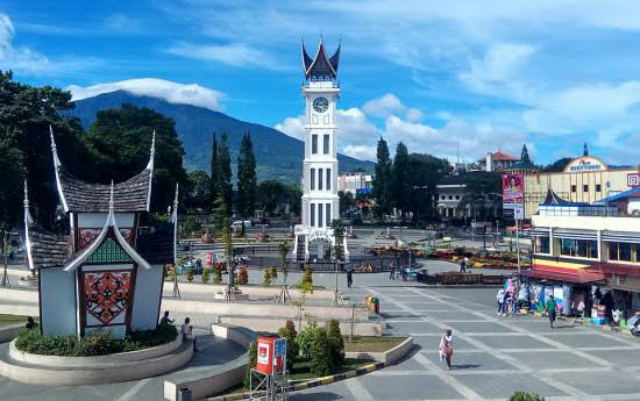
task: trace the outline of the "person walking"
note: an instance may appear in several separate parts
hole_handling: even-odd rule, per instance
[[[347,284],[348,288],[352,288],[351,287],[353,283],[353,271],[350,269],[348,269],[347,272]]]
[[[504,289],[502,288],[500,288],[496,296],[497,304],[497,314],[500,315],[503,310],[503,304],[505,293]]]
[[[390,267],[390,274],[389,278],[390,280],[394,280],[395,278],[395,266],[393,262],[391,262]]]
[[[197,344],[195,335],[193,333],[193,327],[190,323],[190,317],[186,317],[184,323],[181,327],[180,333],[181,333],[184,342],[190,340],[194,341],[193,342],[193,348],[194,352],[198,352]]]
[[[441,362],[446,361],[447,366],[447,370],[451,370],[451,358],[453,354],[453,347],[452,330],[448,329],[443,334],[439,346],[439,353]]]
[[[550,295],[545,307],[545,311],[549,314],[548,315],[550,326],[552,330],[554,327],[554,323],[556,319],[556,302],[553,295]]]
[[[462,259],[461,263],[460,264],[460,273],[466,273],[466,264],[465,259]]]

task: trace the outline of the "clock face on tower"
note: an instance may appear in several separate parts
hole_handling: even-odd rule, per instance
[[[329,103],[327,99],[323,97],[317,97],[313,102],[313,107],[316,112],[320,113],[324,113],[328,108]]]

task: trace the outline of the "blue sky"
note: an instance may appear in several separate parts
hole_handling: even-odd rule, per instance
[[[488,151],[500,149],[517,155],[526,142],[536,162],[548,163],[560,157],[579,155],[586,140],[592,152],[613,164],[638,164],[637,145],[640,137],[640,8],[635,1],[571,0],[504,1],[484,0],[480,8],[478,0],[440,1],[327,0],[319,1],[233,1],[179,0],[93,1],[5,0],[0,3],[0,69],[12,69],[19,81],[68,87],[77,99],[124,87],[132,91],[221,110],[237,118],[278,128],[298,138],[302,131],[302,114],[300,43],[303,38],[310,52],[315,52],[321,33],[330,52],[342,38],[343,49],[339,74],[342,91],[339,116],[339,146],[343,152],[359,158],[374,158],[377,138],[382,134],[393,146],[403,140],[411,151],[426,152],[452,159],[476,160]]]

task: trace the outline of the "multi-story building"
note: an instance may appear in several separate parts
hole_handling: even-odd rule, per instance
[[[610,196],[625,192],[640,184],[640,175],[637,168],[625,167],[610,167],[597,157],[583,156],[574,159],[560,172],[543,172],[531,169],[523,171],[524,179],[524,196],[525,218],[529,219],[539,211],[539,205],[544,201],[549,188],[560,197],[570,202],[593,203]]]
[[[352,172],[340,174],[338,177],[338,192],[348,192],[352,194],[354,198],[370,193],[372,189],[373,175],[362,170],[356,170]]]
[[[486,171],[490,172],[495,171],[501,171],[501,170],[514,167],[520,160],[519,158],[509,155],[501,151],[495,152],[489,152],[485,157],[478,160],[478,164]]]
[[[439,216],[444,220],[459,219],[470,217],[470,210],[468,207],[460,210],[459,205],[464,196],[465,186],[462,175],[451,175],[442,178],[437,186],[437,208]]]
[[[566,201],[549,189],[546,198],[539,206],[539,212],[532,217],[533,228],[531,231],[533,247],[532,269],[526,273],[531,279],[544,280],[543,285],[554,290],[557,299],[561,294],[565,312],[579,304],[593,298],[594,289],[598,287],[601,294],[612,293],[611,297],[614,308],[629,316],[640,308],[640,219],[626,212],[629,202],[633,202],[638,192],[633,190],[624,195],[613,196],[602,202],[594,204]]]

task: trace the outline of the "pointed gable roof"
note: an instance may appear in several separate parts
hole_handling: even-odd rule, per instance
[[[57,188],[63,208],[67,212],[107,212],[109,208],[109,195],[111,190],[109,185],[88,183],[77,178],[66,170],[59,159],[53,131],[50,126],[50,134]],[[114,191],[116,199],[114,208],[115,212],[136,212],[149,211],[150,205],[151,187],[153,176],[155,149],[155,131],[152,138],[150,158],[147,166],[143,171],[131,178],[114,186]]]
[[[337,77],[337,73],[339,62],[341,45],[339,45],[334,55],[330,58],[328,57],[322,38],[317,52],[313,60],[307,53],[303,42],[302,47],[302,61],[306,79],[334,79]]]
[[[549,188],[547,192],[547,194],[543,203],[545,205],[561,205],[571,203],[561,198],[550,188]]]

